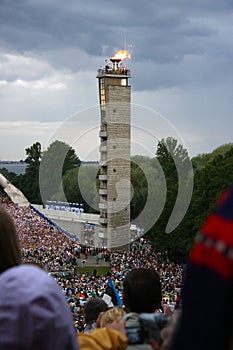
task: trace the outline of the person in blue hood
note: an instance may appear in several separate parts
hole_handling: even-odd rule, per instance
[[[0,349],[9,350],[78,350],[79,348],[72,319],[71,313],[60,288],[56,281],[44,271],[36,266],[28,264],[16,266],[8,269],[0,275]]]

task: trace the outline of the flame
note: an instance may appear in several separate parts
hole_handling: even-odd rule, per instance
[[[128,58],[129,60],[131,57],[131,56],[127,50],[120,50],[111,58],[114,59],[118,59],[123,60]]]

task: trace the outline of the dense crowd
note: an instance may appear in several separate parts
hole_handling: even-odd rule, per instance
[[[85,324],[84,313],[84,305],[92,297],[102,297],[106,290],[109,278],[109,275],[103,275],[77,274],[75,269],[86,256],[87,252],[82,246],[68,237],[44,218],[40,216],[30,207],[19,207],[13,203],[7,195],[1,190],[0,193],[0,203],[13,217],[15,221],[19,237],[23,261],[37,264],[54,276],[58,282],[66,298],[72,312],[75,326],[77,332],[82,332]],[[127,273],[131,270],[136,267],[154,268],[159,274],[162,284],[163,304],[168,305],[172,312],[180,301],[179,297],[181,288],[183,267],[172,263],[164,256],[161,253],[155,252],[150,246],[143,244],[143,239],[138,243],[135,242],[130,252],[108,252],[111,279],[121,298],[122,295],[123,281]],[[104,257],[106,251],[102,250],[93,253],[98,255],[100,259]],[[89,254],[94,252],[89,249]]]
[[[233,186],[229,186],[219,198],[214,208],[201,227],[189,255],[183,279],[183,267],[172,264],[166,257],[146,245],[143,236],[139,241],[132,244],[130,252],[103,252],[92,249],[93,253],[108,257],[109,271],[106,276],[89,273],[78,274],[77,264],[80,259],[87,259],[87,247],[82,246],[51,223],[36,213],[32,207],[20,208],[12,203],[4,192],[0,190],[0,246],[1,250],[0,269],[0,348],[12,350],[28,349],[61,350],[110,350],[150,349],[157,350],[197,350],[216,349],[229,350],[233,348],[232,336],[233,314],[232,300],[233,282]],[[110,297],[109,288],[118,291],[116,298],[125,307],[117,309],[105,303]],[[182,285],[182,308],[171,317],[167,317],[180,302],[179,296]],[[31,264],[21,264],[22,260]],[[105,326],[101,325],[105,319]],[[44,269],[38,268],[38,264]]]

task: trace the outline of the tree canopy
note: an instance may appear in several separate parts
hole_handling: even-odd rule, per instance
[[[65,143],[61,141],[55,140],[43,153],[40,166],[40,171],[39,175],[40,183],[40,189],[43,202],[44,204],[48,200],[66,201],[66,197],[63,190],[62,179],[66,172],[69,170],[80,166],[81,162],[76,154],[74,149]]]
[[[17,175],[14,176],[5,170],[5,174],[10,181],[21,190],[30,202],[36,204],[40,204],[50,199],[65,200],[65,197],[62,186],[62,178],[66,173],[67,171],[80,166],[81,162],[74,149],[64,142],[56,140],[49,146],[47,150],[43,151],[40,143],[38,141],[26,149],[26,154],[27,156],[25,160],[26,164],[25,174]]]
[[[177,260],[184,260],[190,250],[197,232],[200,228],[207,216],[213,208],[220,193],[233,182],[233,147],[223,147],[219,148],[219,152],[215,152],[206,158],[206,162],[200,167],[196,167],[194,173],[194,184],[191,201],[187,211],[183,219],[177,227],[169,235],[165,231],[165,226],[170,215],[177,193],[177,178],[172,157],[169,157],[164,146],[159,142],[156,154],[160,161],[163,167],[167,182],[167,200],[162,214],[149,234],[149,236],[155,246],[162,250],[166,250],[171,258]],[[182,158],[184,161],[186,152],[181,151]],[[196,156],[193,162],[196,163]],[[189,175],[187,179],[189,182]]]
[[[40,203],[41,201],[40,193],[39,188],[39,170],[41,158],[42,154],[41,145],[38,141],[30,147],[26,149],[26,153],[27,157],[26,157],[25,161],[27,164],[25,172],[25,174],[21,179],[21,184],[19,184],[23,187],[23,191],[26,197],[32,199],[34,204],[35,203]]]
[[[155,248],[168,253],[170,258],[177,261],[184,261],[190,250],[197,232],[200,228],[208,214],[213,208],[220,193],[233,182],[233,144],[222,145],[209,154],[202,154],[195,157],[190,160],[186,149],[174,138],[169,137],[159,141],[153,158],[141,156],[135,156],[131,158],[131,182],[132,186],[131,213],[131,220],[145,230],[147,236]],[[31,203],[40,203],[46,199],[63,200],[72,202],[83,203],[86,212],[98,212],[98,167],[80,166],[81,163],[73,148],[61,141],[55,141],[42,153],[40,142],[36,142],[30,147],[26,149],[26,170],[24,175],[17,175],[4,169],[0,170],[12,183],[22,191]],[[194,176],[194,183],[190,165],[193,164]],[[171,221],[172,216],[176,220]]]

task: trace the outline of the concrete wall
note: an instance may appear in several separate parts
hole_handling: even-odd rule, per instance
[[[0,184],[3,188],[4,190],[10,198],[14,203],[19,205],[20,206],[29,206],[29,202],[20,190],[17,188],[11,183],[1,174],[0,175]]]
[[[107,183],[108,197],[107,219],[108,223],[107,228],[108,246],[112,248],[117,247],[124,246],[129,243],[130,222],[130,86],[124,86],[108,85],[107,90],[107,104],[106,108],[107,130],[107,172],[108,178]]]
[[[84,244],[84,223],[91,223],[95,225],[94,246],[97,247],[102,247],[102,240],[99,239],[99,231],[100,227],[99,220],[99,215],[94,214],[82,213],[77,213],[62,211],[58,210],[46,209],[41,205],[32,205],[45,216],[49,218],[53,222],[66,231],[70,232],[78,237],[81,244]]]

